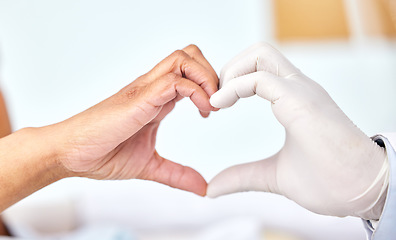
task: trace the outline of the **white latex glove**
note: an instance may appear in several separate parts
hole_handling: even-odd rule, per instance
[[[223,108],[230,107],[240,98],[248,97],[255,94],[271,102],[272,111],[280,123],[285,127],[286,139],[284,146],[278,153],[264,160],[230,167],[217,175],[209,184],[207,191],[208,197],[215,197],[226,194],[243,191],[262,191],[275,193],[283,195],[309,210],[320,214],[338,216],[355,216],[370,220],[379,219],[385,201],[388,182],[389,166],[385,151],[353,124],[321,86],[307,77],[287,60],[281,53],[269,45],[261,43],[249,48],[237,56],[224,67],[221,73],[220,82],[221,89],[211,97],[210,101],[214,107]]]

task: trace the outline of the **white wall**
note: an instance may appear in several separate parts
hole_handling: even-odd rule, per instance
[[[363,41],[279,44],[274,40],[271,14],[271,2],[255,0],[243,1],[234,0],[222,1],[204,0],[196,1],[168,0],[126,1],[64,0],[60,1],[44,0],[31,1],[27,0],[0,0],[0,18],[1,84],[7,98],[14,130],[29,126],[42,126],[63,120],[85,109],[112,94],[137,77],[151,69],[154,65],[173,51],[192,43],[197,44],[218,73],[227,61],[241,50],[258,41],[266,41],[275,45],[302,70],[326,88],[340,106],[361,129],[369,135],[384,131],[395,131],[396,113],[396,97],[393,93],[396,89],[396,44],[382,39],[367,39]],[[336,237],[340,239],[360,239],[363,233],[357,220],[329,218],[309,213],[284,198],[261,193],[238,194],[217,200],[203,199],[153,183],[143,182],[134,180],[121,182],[98,182],[79,179],[68,179],[52,185],[24,201],[21,205],[36,201],[70,195],[81,200],[86,220],[105,219],[110,215],[139,229],[162,226],[179,226],[189,218],[191,226],[202,226],[227,216],[250,215],[262,220],[265,225],[280,225],[286,228],[296,228],[302,235]],[[283,129],[273,116],[268,103],[256,97],[239,101],[235,107],[215,113],[208,119],[202,119],[189,100],[182,100],[159,128],[157,149],[165,157],[197,169],[208,181],[220,170],[233,164],[261,159],[275,153],[282,145],[284,138]],[[162,199],[163,208],[146,200],[151,198]],[[156,212],[142,211],[146,207],[157,206]],[[90,210],[88,206],[100,206],[101,210]],[[174,214],[169,215],[169,204]],[[129,209],[125,217],[124,208]]]

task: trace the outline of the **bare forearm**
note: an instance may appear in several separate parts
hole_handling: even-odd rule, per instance
[[[8,116],[5,102],[1,93],[0,91],[0,138],[5,136],[11,133],[11,125]]]
[[[9,120],[5,102],[1,92],[0,93],[0,138],[1,138],[10,134],[11,132],[11,125]],[[0,236],[9,235],[9,233],[0,216]]]
[[[65,172],[57,161],[57,152],[55,143],[52,138],[51,129],[45,128],[29,128],[20,130],[6,137],[0,139],[0,212],[22,199],[36,191],[58,180],[67,176]]]

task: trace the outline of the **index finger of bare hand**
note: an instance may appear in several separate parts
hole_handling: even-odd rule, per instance
[[[218,87],[219,79],[217,74],[211,65],[208,61],[204,56],[202,52],[196,45],[192,44],[183,49],[183,51],[187,53],[190,57],[206,68],[210,73],[216,81],[217,82],[211,82],[210,84],[211,89],[212,87],[213,92],[212,94],[218,90]]]
[[[191,81],[194,82],[202,88],[206,93],[210,97],[217,89],[218,78],[214,76],[210,71],[198,62],[192,58],[192,57],[182,50],[177,50],[162,61],[148,74],[154,74],[154,79],[164,75],[168,73],[174,73]]]
[[[161,106],[175,99],[179,98],[179,96],[185,97],[189,97],[191,100],[201,112],[209,112],[213,110],[213,108],[210,104],[208,94],[199,86],[194,82],[180,76],[179,74],[169,73],[159,78],[150,85],[146,92],[150,95],[147,96],[147,101],[154,106]]]

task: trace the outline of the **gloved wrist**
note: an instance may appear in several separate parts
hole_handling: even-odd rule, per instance
[[[382,167],[377,177],[369,188],[365,193],[360,196],[363,201],[366,196],[367,203],[373,202],[366,208],[359,212],[357,212],[355,216],[367,220],[379,220],[383,210],[386,199],[389,182],[389,166],[388,159],[386,158]],[[374,199],[373,196],[378,196]]]
[[[387,196],[388,188],[388,186],[386,189],[381,195],[377,203],[376,203],[371,211],[373,212],[373,219],[365,219],[372,221],[377,223],[372,226],[376,226],[377,225],[379,220],[381,217],[383,211]]]

